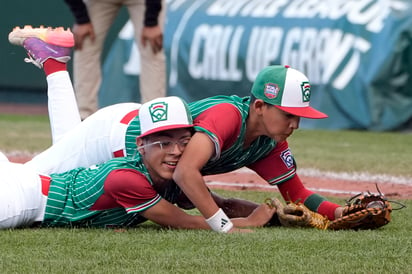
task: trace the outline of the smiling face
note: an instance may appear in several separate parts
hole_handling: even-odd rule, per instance
[[[298,129],[300,120],[300,117],[290,114],[272,105],[264,104],[261,110],[261,124],[265,135],[279,142],[285,141],[292,134],[294,130]]]
[[[171,178],[178,162],[184,150],[192,135],[192,130],[184,128],[180,129],[169,130],[152,134],[147,136],[142,139],[137,139],[137,144],[139,148],[139,151],[142,155],[143,161],[150,174],[153,181],[156,182],[160,182],[173,179]]]

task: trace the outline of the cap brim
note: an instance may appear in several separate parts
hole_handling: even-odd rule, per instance
[[[321,119],[326,118],[329,116],[324,113],[317,110],[309,106],[307,107],[286,107],[275,105],[277,108],[294,115],[301,117],[315,119]]]
[[[193,125],[181,124],[183,125],[172,125],[160,127],[155,128],[146,132],[145,133],[138,136],[140,138],[147,136],[151,134],[163,131],[178,129],[187,128],[193,128]]]

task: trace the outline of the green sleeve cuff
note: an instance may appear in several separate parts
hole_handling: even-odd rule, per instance
[[[325,200],[327,199],[320,195],[315,193],[315,194],[310,195],[304,202],[304,205],[311,210],[317,212],[317,211],[319,207],[322,202],[327,201]]]

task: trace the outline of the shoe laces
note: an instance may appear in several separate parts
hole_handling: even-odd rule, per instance
[[[33,64],[40,69],[44,68],[43,67],[43,64],[41,64],[45,61],[42,62],[41,58],[35,59],[28,51],[27,55],[28,53],[28,59],[27,57],[23,60],[27,63],[31,63]]]

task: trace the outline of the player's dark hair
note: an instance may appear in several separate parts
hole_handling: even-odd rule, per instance
[[[250,98],[250,102],[249,106],[250,106],[258,99],[253,95],[251,93]],[[263,103],[268,106],[274,106],[266,102]]]

